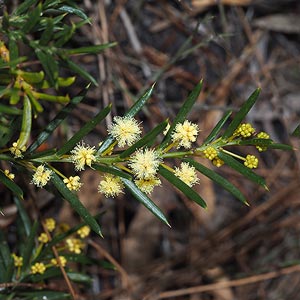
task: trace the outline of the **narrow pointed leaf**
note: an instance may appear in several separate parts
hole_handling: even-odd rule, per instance
[[[70,280],[72,280],[74,282],[86,284],[91,284],[93,280],[92,279],[91,277],[85,274],[81,273],[71,272],[67,272],[67,274]]]
[[[0,182],[2,183],[18,197],[22,199],[23,199],[23,192],[21,188],[13,181],[6,176],[1,170],[0,173]]]
[[[254,138],[252,139],[244,139],[239,141],[238,144],[239,145],[249,145],[264,146],[269,147],[273,143],[272,139],[266,139]]]
[[[29,12],[28,16],[28,20],[27,21],[22,28],[22,31],[25,33],[29,33],[39,21],[40,19],[41,11],[42,7],[40,3],[37,7],[30,12]]]
[[[35,239],[37,235],[38,225],[38,221],[35,221],[32,227],[31,228],[29,236],[26,240],[25,247],[22,254],[23,260],[23,264],[22,269],[23,271],[27,269],[28,268],[34,251],[35,245]]]
[[[31,7],[37,4],[39,0],[24,0],[22,4],[18,5],[17,9],[13,12],[13,15],[17,15],[16,16],[20,15],[24,13]]]
[[[185,183],[182,181],[170,171],[163,166],[161,165],[159,168],[159,174],[160,174],[165,178],[173,185],[178,189],[188,198],[201,206],[201,207],[206,208],[207,206],[204,200],[190,187]]]
[[[28,236],[30,235],[31,225],[32,227],[30,219],[24,206],[23,199],[22,201],[19,197],[15,196],[14,199],[14,201],[18,209],[18,212],[20,216],[23,223],[23,226],[25,230],[26,235]]]
[[[56,291],[52,291],[42,290],[44,291],[34,290],[36,291],[26,292],[21,292],[20,294],[24,300],[28,300],[32,299],[37,300],[46,300],[44,299],[51,300],[57,300],[70,299],[72,298],[70,294],[63,292]]]
[[[182,106],[169,129],[168,132],[159,147],[161,149],[165,148],[169,143],[171,140],[171,136],[174,129],[178,123],[181,123],[185,121],[189,112],[190,112],[193,106],[197,100],[202,88],[202,85],[203,81],[201,80],[192,91],[189,95],[187,99]]]
[[[84,98],[88,90],[88,86],[87,88],[80,92],[79,95],[71,99],[69,104],[64,107],[37,137],[32,145],[28,148],[27,153],[31,153],[37,149],[40,145],[46,141],[53,132],[63,121],[70,114],[73,109],[77,107],[77,104],[81,102]]]
[[[271,143],[271,144],[267,146],[270,149],[277,149],[290,151],[295,150],[292,146],[286,144],[276,143]]]
[[[164,223],[169,226],[171,226],[170,225],[167,220],[163,213],[157,205],[145,194],[135,185],[133,181],[123,178],[121,178],[122,182],[135,198],[142,204],[152,213],[159,219]]]
[[[75,48],[73,49],[63,50],[65,54],[69,55],[80,54],[86,54],[90,53],[93,54],[97,54],[106,49],[109,48],[116,46],[118,44],[115,42],[111,42],[113,43],[108,43],[104,44],[96,45],[85,47]]]
[[[39,42],[40,45],[45,46],[50,42],[53,36],[54,32],[54,23],[52,18],[47,18],[46,23],[46,27],[42,34],[40,39]]]
[[[253,172],[253,171],[242,164],[235,159],[231,156],[221,151],[220,151],[218,155],[219,158],[224,161],[226,165],[227,165],[238,172],[242,174],[242,175],[255,183],[259,184],[260,185],[266,189],[268,189],[265,182],[265,179],[262,177]]]
[[[222,137],[224,138],[222,139],[227,139],[232,136],[235,130],[236,130],[243,120],[255,103],[259,96],[261,89],[259,88],[254,91],[236,114],[234,118],[228,127],[225,131]]]
[[[21,130],[18,143],[18,146],[21,148],[26,145],[30,137],[32,122],[32,108],[30,100],[26,94],[24,97],[23,115],[22,118],[22,123]]]
[[[28,83],[33,84],[33,83],[37,83],[41,82],[44,78],[44,73],[43,71],[37,72],[27,72],[21,71],[23,72],[19,72],[19,76],[20,74],[24,80]]]
[[[225,113],[225,114],[221,119],[216,125],[206,139],[204,140],[203,145],[209,144],[211,142],[215,139],[221,130],[232,113],[232,111],[229,111]]]
[[[3,273],[0,275],[0,279],[2,277],[3,282],[11,282],[12,280],[14,263],[11,254],[9,247],[5,239],[4,238],[3,233],[0,233],[1,234],[0,249],[0,267],[1,265],[4,267],[1,271],[0,273]]]
[[[58,157],[68,152],[73,149],[75,145],[79,142],[91,131],[97,126],[97,124],[101,122],[107,115],[110,111],[111,109],[111,105],[109,105],[101,111],[93,118],[82,127],[68,142],[64,144],[64,145],[57,153]]]
[[[84,13],[84,11],[78,8],[73,7],[65,5],[64,5],[60,7],[59,6],[58,10],[72,14],[74,14],[85,20],[89,20],[88,16]]]
[[[23,112],[19,109],[15,107],[8,106],[6,105],[0,104],[0,113],[3,113],[13,115],[21,115],[22,113]]]
[[[138,149],[146,145],[150,142],[152,141],[164,130],[168,123],[168,121],[166,120],[158,125],[152,130],[137,142],[133,145],[121,153],[120,158],[125,158],[129,156]]]
[[[212,170],[197,162],[193,160],[188,158],[183,160],[189,163],[189,164],[193,166],[201,173],[221,186],[235,197],[245,204],[248,205],[247,201],[245,197],[238,188],[237,188],[231,183],[226,179]]]
[[[74,194],[68,189],[63,181],[54,173],[52,176],[51,180],[54,185],[63,197],[63,198],[69,202],[71,206],[81,217],[85,222],[88,226],[89,225],[94,232],[102,237],[102,234],[101,229],[98,223],[97,222],[83,205],[75,194]]]

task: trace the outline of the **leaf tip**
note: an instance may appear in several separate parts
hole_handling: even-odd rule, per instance
[[[250,204],[246,201],[245,200],[244,204],[249,207],[250,207]]]

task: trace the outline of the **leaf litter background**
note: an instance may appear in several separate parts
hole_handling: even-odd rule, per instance
[[[300,107],[300,3],[296,0],[252,0],[134,1],[96,1],[84,0],[82,6],[94,25],[83,27],[73,42],[80,46],[117,41],[118,46],[106,51],[104,55],[79,57],[74,58],[98,79],[99,86],[91,88],[86,99],[73,114],[68,123],[56,133],[51,146],[60,144],[80,128],[91,117],[111,101],[114,115],[121,115],[147,87],[157,80],[154,95],[139,117],[146,131],[168,117],[172,120],[191,89],[203,78],[204,88],[189,118],[201,128],[199,142],[204,139],[227,109],[237,110],[257,86],[263,89],[256,105],[250,112],[246,121],[252,123],[256,129],[266,131],[276,141],[290,144],[299,149],[299,140],[289,136],[299,123]],[[101,223],[105,240],[92,235],[88,255],[117,264],[117,271],[93,266],[84,270],[93,276],[93,285],[88,289],[73,285],[80,299],[152,299],[204,300],[299,299],[300,289],[300,211],[299,152],[269,151],[263,154],[244,147],[240,153],[258,155],[260,160],[258,174],[265,176],[270,191],[266,192],[224,166],[217,170],[241,189],[251,206],[246,207],[203,177],[195,189],[209,203],[207,211],[186,199],[166,182],[152,194],[152,199],[165,212],[172,226],[170,230],[127,194],[115,199],[106,199],[96,192],[99,179],[93,170],[82,173],[84,184],[78,196],[92,214],[104,212]],[[32,191],[31,195],[39,209],[33,209],[33,216],[53,217],[62,222],[77,224],[79,220],[68,205],[44,191],[36,193]],[[10,226],[16,217],[16,206],[8,204],[4,209],[6,217],[0,220],[1,229]],[[106,127],[102,123],[85,140],[95,145],[106,133]],[[77,83],[69,93],[74,96],[87,83],[77,79]],[[47,117],[37,125],[37,131],[49,122]],[[29,212],[34,203],[30,199],[27,204]],[[4,199],[10,197],[1,189]],[[62,282],[54,288],[63,288]]]

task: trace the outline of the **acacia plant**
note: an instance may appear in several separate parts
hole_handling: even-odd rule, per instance
[[[151,96],[155,87],[154,83],[123,116],[115,116],[112,123],[107,129],[107,136],[94,145],[87,144],[83,139],[111,112],[111,104],[101,110],[61,147],[40,151],[41,147],[84,98],[89,86],[83,88],[81,93],[72,98],[62,92],[65,88],[73,85],[77,75],[94,84],[98,84],[91,75],[72,60],[71,56],[98,53],[116,44],[112,43],[76,48],[67,47],[77,29],[91,23],[84,12],[76,6],[75,1],[65,0],[50,1],[26,0],[13,11],[7,11],[5,6],[0,28],[0,181],[10,193],[19,211],[18,231],[21,242],[11,250],[4,234],[0,233],[0,270],[7,270],[0,273],[1,294],[11,300],[15,297],[34,299],[47,295],[47,299],[62,299],[70,297],[67,293],[49,291],[42,294],[37,290],[29,292],[24,289],[25,285],[57,277],[62,273],[71,280],[89,283],[90,277],[72,271],[67,264],[68,260],[86,264],[96,262],[81,254],[86,244],[82,241],[88,234],[90,229],[102,237],[101,224],[82,204],[76,193],[81,187],[80,172],[88,168],[101,174],[98,191],[108,197],[116,197],[121,193],[128,192],[165,224],[170,225],[163,212],[151,199],[152,190],[162,184],[161,177],[165,178],[189,199],[206,208],[205,200],[198,195],[192,187],[199,183],[197,172],[202,173],[230,193],[244,204],[250,204],[240,190],[217,172],[215,167],[219,168],[225,165],[237,171],[242,176],[267,189],[265,179],[253,172],[259,165],[258,159],[253,155],[240,156],[233,149],[248,146],[256,147],[258,152],[273,149],[291,150],[291,146],[275,143],[266,132],[257,132],[251,124],[242,122],[259,97],[260,89],[254,91],[235,114],[228,110],[201,144],[197,144],[197,138],[201,131],[197,124],[190,122],[187,118],[201,91],[202,80],[195,86],[173,120],[165,120],[143,136],[142,125],[135,118]],[[24,204],[28,195],[25,185],[19,185],[18,176],[28,178],[27,183],[60,195],[62,201],[68,201],[84,222],[74,228],[61,229],[51,217],[40,222],[31,220]],[[61,106],[56,115],[35,138],[32,134],[32,127],[39,118],[43,118],[45,101]],[[72,164],[73,176],[66,176],[63,172],[65,164]],[[199,159],[211,160],[211,169],[201,164]],[[62,77],[66,69],[74,75],[70,77]],[[60,252],[53,252],[54,245],[60,248]],[[68,17],[77,16],[76,22]],[[48,103],[47,110],[51,107]]]

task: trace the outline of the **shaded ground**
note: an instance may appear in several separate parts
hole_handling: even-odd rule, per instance
[[[292,144],[299,149],[299,140],[290,139],[289,135],[299,122],[300,106],[300,4],[298,0],[230,1],[196,0],[190,1],[94,1],[84,0],[83,5],[93,21],[93,27],[84,27],[76,42],[83,44],[117,41],[119,45],[98,57],[85,57],[81,63],[99,78],[99,88],[91,88],[86,103],[80,105],[68,130],[73,131],[80,126],[96,111],[112,102],[114,115],[120,115],[131,105],[138,94],[157,81],[154,95],[140,117],[145,128],[150,128],[168,117],[172,119],[189,92],[200,79],[204,78],[204,89],[189,118],[202,128],[200,139],[205,138],[227,108],[236,110],[256,87],[262,87],[260,99],[246,120],[253,123],[255,128],[268,132],[273,139],[279,142]],[[225,167],[218,170],[239,187],[249,200],[250,207],[244,206],[203,177],[197,190],[208,203],[209,211],[203,211],[166,184],[154,193],[152,199],[163,209],[170,221],[173,229],[166,228],[127,194],[113,201],[103,199],[96,192],[98,180],[86,171],[80,198],[93,214],[106,209],[102,222],[105,240],[94,239],[102,249],[91,247],[91,255],[100,255],[110,260],[109,253],[122,265],[121,272],[90,268],[96,283],[89,291],[81,291],[82,299],[180,299],[199,300],[210,299],[219,300],[244,299],[298,299],[300,292],[300,245],[299,152],[272,151],[267,154],[254,153],[260,156],[260,166],[257,173],[266,177],[269,193],[259,188]],[[47,215],[53,214],[64,221],[75,222],[69,208],[64,205],[59,212],[48,210]],[[88,137],[92,142],[105,134],[105,128],[98,127],[96,134]],[[248,149],[242,149],[243,154],[249,153]],[[78,90],[83,86],[78,82]]]

